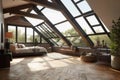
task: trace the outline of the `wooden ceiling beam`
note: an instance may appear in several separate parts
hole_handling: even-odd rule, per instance
[[[28,17],[40,19],[44,19],[45,18],[41,15],[38,15],[25,12],[21,11],[11,11],[10,14],[15,14]]]
[[[6,14],[4,13],[8,13],[13,10],[20,10],[32,7],[35,5],[31,4],[25,4],[23,5],[22,5],[14,7],[3,9],[3,13]]]
[[[49,2],[50,1],[44,0],[23,0],[29,2],[33,4],[42,6],[50,8],[57,10],[61,10],[61,9],[57,4]]]

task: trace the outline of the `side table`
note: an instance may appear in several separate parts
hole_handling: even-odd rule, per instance
[[[9,52],[7,53],[3,52],[5,53],[1,53],[0,56],[0,68],[6,68],[10,67],[10,61],[12,60],[12,56]]]

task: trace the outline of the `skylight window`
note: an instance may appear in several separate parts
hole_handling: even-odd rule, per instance
[[[52,0],[49,0],[47,1],[52,3]]]
[[[66,19],[63,14],[59,11],[57,11],[52,9],[46,8],[43,10],[42,9],[42,13],[54,24],[61,22],[65,20],[66,20]]]
[[[40,11],[43,7],[44,6],[37,6],[37,7]]]
[[[74,17],[80,15],[80,13],[75,6],[71,1],[72,0],[61,0],[62,2],[69,11],[73,16]]]
[[[32,18],[28,17],[24,17],[34,26],[35,26],[43,22],[43,20],[39,19]]]
[[[81,2],[77,4],[77,5],[82,12],[83,13],[84,13],[88,12],[92,10],[87,2],[85,0]]]
[[[68,21],[57,25],[54,26],[64,35],[67,36],[74,36],[69,34],[71,33],[74,32],[73,31],[76,32],[75,34],[77,34],[77,33],[73,28],[73,27]],[[72,31],[72,32],[70,31],[70,32],[66,34],[67,33],[65,32],[71,30],[72,30]]]
[[[81,0],[79,0],[74,0],[74,2],[77,2]]]
[[[27,37],[27,42],[33,42],[33,29],[31,28],[27,28],[27,33],[26,31]]]
[[[96,15],[92,15],[92,16],[87,17],[87,19],[91,25],[98,25],[99,23],[95,16]]]
[[[38,14],[33,10],[29,13],[36,14]]]
[[[97,26],[92,28],[94,29],[96,33],[99,33],[104,32],[103,28],[101,26]]]
[[[87,23],[83,17],[78,17],[80,18],[76,18],[76,20],[82,29],[88,34],[93,34],[93,32],[90,27]]]

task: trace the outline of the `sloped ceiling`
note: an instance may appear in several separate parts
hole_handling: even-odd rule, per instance
[[[23,18],[20,16],[12,16],[14,17],[10,17],[6,19],[5,18],[5,22],[8,24],[11,24],[23,26],[28,26],[26,27],[33,26]]]
[[[87,0],[89,4],[92,8],[102,20],[106,26],[110,29],[112,24],[112,20],[115,20],[119,18],[120,16],[120,0]]]
[[[87,0],[92,9],[94,10],[104,23],[109,29],[112,27],[110,27],[112,24],[112,20],[114,20],[118,19],[119,16],[120,18],[120,9],[119,11],[120,7],[120,0]],[[7,8],[20,5],[27,4],[28,4],[28,2],[21,0],[2,0],[4,10],[6,8]]]
[[[20,5],[27,4],[28,4],[28,2],[21,0],[2,0],[2,2],[3,6],[2,4],[3,8],[8,8]]]

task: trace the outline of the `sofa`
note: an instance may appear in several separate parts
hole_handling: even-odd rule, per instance
[[[37,46],[26,47],[24,44],[20,44],[16,43],[14,44],[10,44],[10,51],[12,52],[12,56],[15,57],[19,57],[32,56],[37,56],[46,55],[47,53],[47,49],[43,47]]]

